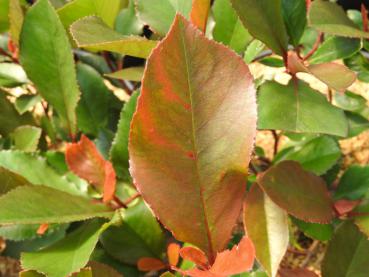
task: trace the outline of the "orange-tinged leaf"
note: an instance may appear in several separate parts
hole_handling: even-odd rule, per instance
[[[36,234],[37,233],[39,235],[44,235],[48,229],[49,228],[49,224],[47,223],[43,223],[45,224],[41,224],[37,230]]]
[[[104,159],[97,149],[95,144],[86,137],[87,136],[82,135],[81,140],[77,143],[71,143],[66,146],[66,159],[69,169],[82,178],[88,181],[98,189],[103,192],[103,198],[104,202],[110,201],[114,195],[116,182],[116,176],[112,164]]]
[[[198,266],[204,269],[208,268],[209,264],[208,265],[208,260],[205,254],[200,250],[196,248],[192,247],[184,247],[180,250],[180,254],[183,259],[190,261],[194,263]]]
[[[206,253],[210,262],[214,262],[215,254],[225,248],[242,207],[242,201],[245,190],[245,178],[256,131],[256,114],[255,91],[250,73],[246,65],[239,56],[224,46],[209,40],[194,26],[178,14],[167,36],[153,51],[148,60],[136,112],[132,121],[129,144],[130,162],[130,171],[138,190],[160,220],[173,234],[179,240],[188,242],[198,247]],[[181,213],[174,213],[173,208],[178,209]]]
[[[337,213],[341,216],[346,214],[352,211],[357,206],[360,204],[361,200],[350,200],[343,199],[339,200],[334,203],[334,207]]]
[[[168,261],[171,266],[176,266],[178,263],[179,259],[180,245],[179,245],[176,243],[170,243],[168,246],[167,251]]]
[[[282,269],[278,271],[280,272],[279,273],[280,277],[317,277],[319,276],[315,273],[311,271],[304,269]]]
[[[166,266],[164,262],[158,259],[149,257],[145,257],[138,260],[137,266],[140,271],[155,271],[160,270],[166,268]]]
[[[193,0],[192,5],[192,9],[190,14],[191,22],[196,26],[202,31],[205,32],[206,28],[207,21],[210,8],[211,2],[210,0]]]

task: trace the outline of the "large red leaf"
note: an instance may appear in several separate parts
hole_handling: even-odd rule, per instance
[[[327,223],[331,221],[334,216],[333,203],[329,196],[329,193],[323,179],[311,173],[304,170],[297,162],[291,161],[284,161],[267,170],[264,174],[259,175],[258,179],[258,183],[273,202],[294,216],[305,221],[319,223]]]
[[[66,146],[66,159],[69,169],[77,175],[93,184],[98,190],[103,191],[103,198],[104,202],[110,201],[114,196],[116,181],[116,175],[112,164],[104,159],[97,149],[94,143],[87,138],[86,136],[82,135],[81,140],[77,143],[71,143]]]
[[[209,40],[194,26],[181,16],[177,15],[174,23],[166,38],[153,51],[148,60],[137,110],[132,121],[129,146],[130,158],[130,170],[136,184],[143,197],[161,221],[180,240],[192,243],[204,251],[208,255],[210,263],[214,261],[215,253],[223,250],[239,215],[245,190],[245,179],[256,130],[256,114],[255,91],[249,70],[240,57],[224,46]]]

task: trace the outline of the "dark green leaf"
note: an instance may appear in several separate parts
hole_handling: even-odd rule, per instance
[[[348,137],[352,137],[356,136],[369,129],[369,122],[367,119],[360,115],[355,113],[347,112],[346,111],[346,115],[348,120],[349,129],[348,133]]]
[[[8,192],[17,187],[27,185],[31,185],[28,181],[19,175],[0,167],[0,195],[2,195]]]
[[[348,58],[344,60],[345,65],[349,68],[357,73],[357,77],[359,81],[365,82],[369,82],[369,62],[361,53],[357,53],[357,54]]]
[[[345,172],[341,178],[336,191],[334,195],[335,199],[343,199],[341,198],[352,200],[356,200],[360,199],[365,196],[365,195],[369,190],[369,166],[351,165]]]
[[[259,61],[261,63],[267,66],[274,67],[284,67],[284,63],[282,59],[273,57],[266,57]]]
[[[306,0],[282,0],[282,13],[288,34],[291,42],[295,47],[299,45],[300,40],[303,34],[307,21]]]
[[[303,231],[305,235],[313,239],[322,241],[326,241],[330,240],[333,235],[334,231],[334,228],[332,224],[322,224],[305,222],[296,218],[292,217],[292,222],[302,231]]]

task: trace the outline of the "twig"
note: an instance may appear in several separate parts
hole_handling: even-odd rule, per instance
[[[271,130],[272,134],[274,138],[274,143],[273,156],[275,157],[278,152],[278,149],[280,137],[275,130]]]
[[[329,103],[332,103],[333,97],[333,93],[332,89],[328,88],[328,95],[327,96]]]
[[[141,194],[137,192],[138,193],[136,193],[130,197],[126,200],[124,201],[124,205],[128,206],[128,205],[134,201],[136,199],[141,196]]]
[[[270,50],[266,50],[262,52],[251,61],[254,62],[264,59],[262,58],[265,58],[270,56],[274,53]]]
[[[312,49],[310,50],[304,58],[303,61],[304,59],[304,61],[308,59],[315,53],[323,39],[324,34],[321,32],[319,32],[318,36],[314,44]]]
[[[317,248],[319,245],[319,241],[315,240],[309,248],[307,252],[306,258],[304,260],[301,264],[301,267],[306,267],[308,264],[311,258],[317,249]]]

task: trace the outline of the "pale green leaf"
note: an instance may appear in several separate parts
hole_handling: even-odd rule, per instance
[[[12,136],[12,137],[14,141],[14,148],[25,152],[33,152],[37,150],[37,148],[41,135],[42,131],[40,128],[32,126],[25,125],[17,128],[13,131]]]
[[[130,68],[123,69],[119,71],[114,72],[114,73],[106,74],[104,75],[111,78],[124,80],[135,81],[140,82],[143,76],[144,71],[144,67],[128,67]]]

